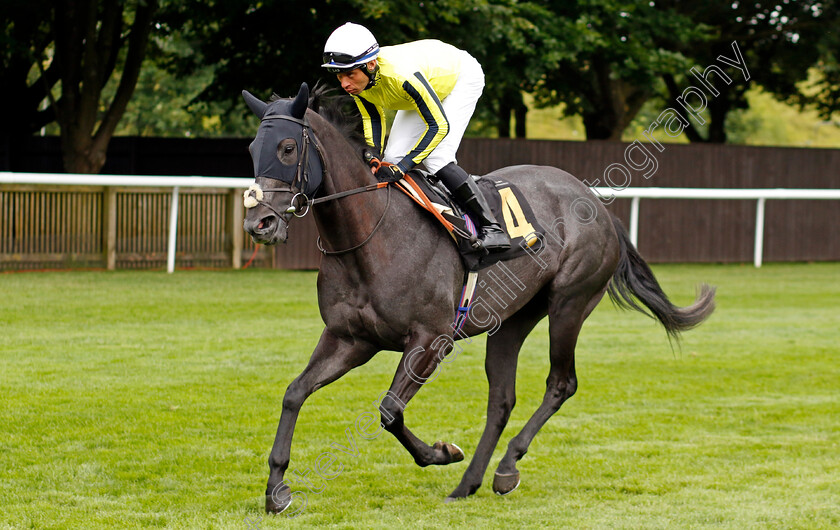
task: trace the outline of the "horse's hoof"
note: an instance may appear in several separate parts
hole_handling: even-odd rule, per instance
[[[271,494],[267,494],[265,497],[265,512],[271,514],[278,514],[284,511],[290,506],[292,498],[291,491],[289,487],[281,483],[281,484],[274,488]]]
[[[464,499],[461,497],[453,497],[449,496],[444,499],[444,503],[448,504]]]
[[[446,446],[447,450],[452,458],[452,462],[459,462],[465,460],[465,453],[460,447],[453,443],[447,443]]]
[[[449,456],[449,461],[445,463],[451,463],[463,461],[465,457],[463,450],[454,443],[448,443],[441,441],[439,441],[434,444],[433,448],[437,450],[442,450],[446,452]]]
[[[520,474],[517,470],[515,473],[509,474],[505,474],[495,473],[493,488],[494,492],[499,495],[506,495],[514,491],[520,484]]]

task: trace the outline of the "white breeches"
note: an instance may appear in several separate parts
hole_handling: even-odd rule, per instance
[[[423,162],[429,172],[434,173],[451,162],[456,162],[456,153],[484,87],[484,74],[479,62],[466,52],[463,52],[460,74],[452,91],[441,103],[449,124],[448,134],[428,156]],[[427,126],[416,110],[401,110],[396,113],[384,153],[384,160],[396,164],[410,151],[426,131]]]

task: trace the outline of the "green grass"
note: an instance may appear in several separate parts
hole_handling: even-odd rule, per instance
[[[661,328],[644,316],[602,303],[584,326],[576,357],[580,389],[542,430],[519,465],[523,484],[504,499],[491,493],[492,472],[508,442],[541,401],[548,366],[546,323],[536,329],[522,351],[517,382],[519,400],[479,492],[468,500],[446,505],[440,501],[456,486],[467,463],[420,469],[387,432],[370,441],[356,437],[358,457],[338,452],[343,470],[318,495],[309,493],[307,508],[296,518],[261,515],[269,454],[286,386],[304,366],[322,328],[315,299],[315,273],[286,271],[57,273],[0,274],[0,528],[282,528],[292,526],[372,527],[755,528],[830,528],[840,526],[840,347],[840,264],[769,264],[758,270],[746,265],[658,266],[653,268],[675,303],[688,304],[700,280],[718,285],[718,309],[709,322],[685,335],[681,348],[671,349]],[[406,423],[426,442],[441,439],[458,443],[471,458],[483,427],[487,386],[483,372],[483,339],[477,339],[408,405]],[[389,384],[399,356],[385,351],[373,361],[313,395],[304,406],[296,429],[291,468],[302,472],[335,444],[346,445],[345,432]]]

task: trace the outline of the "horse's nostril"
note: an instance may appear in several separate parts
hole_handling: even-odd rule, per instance
[[[258,230],[262,230],[266,231],[270,230],[273,225],[275,220],[274,216],[268,216],[261,219],[258,225]]]

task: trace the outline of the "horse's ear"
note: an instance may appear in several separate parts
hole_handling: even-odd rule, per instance
[[[262,101],[247,91],[247,90],[243,90],[242,93],[244,99],[249,109],[261,119],[262,119],[266,111],[268,104]]]
[[[298,94],[295,98],[291,106],[291,115],[298,119],[303,119],[306,110],[309,102],[309,89],[307,83],[303,82],[301,86]]]

